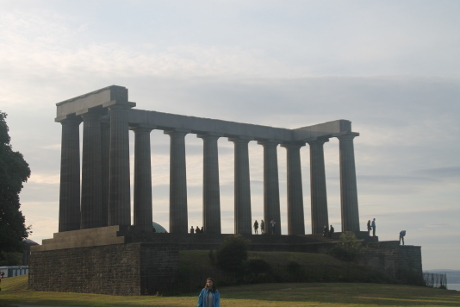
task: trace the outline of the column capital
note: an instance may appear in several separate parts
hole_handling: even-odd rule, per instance
[[[259,140],[256,142],[260,145],[265,146],[275,146],[275,147],[281,143],[280,141],[272,139],[267,139],[263,140]]]
[[[149,133],[155,128],[151,127],[139,126],[135,126],[130,129],[134,131],[135,132],[145,132]]]
[[[359,136],[359,133],[355,132],[344,132],[346,133],[342,133],[333,135],[333,137],[336,137],[340,140],[344,139],[342,140],[351,139],[351,141],[354,137]]]
[[[171,137],[176,136],[184,136],[189,133],[190,133],[190,130],[184,129],[175,129],[171,130],[164,130],[164,134],[167,134],[171,136]]]
[[[217,133],[209,132],[205,132],[207,133],[201,133],[196,135],[198,139],[199,138],[203,138],[201,139],[208,138],[213,138],[218,139],[223,136],[222,135]]]
[[[309,139],[311,140],[306,140],[307,143],[311,146],[317,144],[322,145],[327,142],[329,142],[329,138],[327,137],[318,137],[320,138]]]
[[[68,117],[59,121],[61,124],[62,125],[78,125],[82,122],[82,118],[79,116],[74,116],[72,117]]]
[[[235,143],[248,143],[253,140],[253,138],[245,137],[229,137],[228,140]]]
[[[106,103],[105,103],[101,106],[106,107],[110,110],[119,109],[130,109],[136,106],[136,103],[132,102],[124,102],[120,103],[116,101],[110,101]]]
[[[286,143],[281,143],[280,146],[286,148],[286,149],[295,148],[300,148],[306,145],[306,143],[304,142],[290,142]]]

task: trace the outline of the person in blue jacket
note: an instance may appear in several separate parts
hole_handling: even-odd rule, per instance
[[[218,291],[215,286],[215,284],[213,278],[209,277],[208,277],[206,281],[206,285],[205,286],[202,290],[199,296],[198,301],[198,307],[220,307],[220,295]]]

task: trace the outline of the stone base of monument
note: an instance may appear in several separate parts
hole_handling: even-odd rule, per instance
[[[177,272],[178,262],[178,244],[174,243],[136,242],[128,242],[123,234],[127,233],[127,229],[122,229],[118,226],[104,227],[55,233],[53,239],[44,240],[42,245],[31,249],[29,277],[29,286],[30,290],[47,291],[93,293],[116,295],[146,295],[164,291],[173,282]]]
[[[42,245],[31,247],[29,271],[29,289],[43,291],[94,293],[116,295],[146,295],[160,293],[171,288],[177,276],[180,250],[218,250],[228,234],[178,234],[142,232],[134,227],[109,226],[105,227],[78,230],[55,233],[52,239],[43,240]],[[379,242],[377,237],[370,237],[367,231],[363,232],[356,231],[354,235],[363,242],[367,250],[361,260],[361,264],[383,272],[391,278],[399,280],[419,280],[422,275],[421,248],[417,246],[400,246],[398,241]],[[341,234],[337,232],[330,238],[323,238],[322,234],[310,235],[241,235],[248,240],[248,251],[283,251],[309,253],[326,253],[336,245]]]

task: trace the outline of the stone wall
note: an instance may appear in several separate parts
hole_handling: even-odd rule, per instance
[[[417,284],[423,281],[421,250],[421,246],[401,246],[398,241],[387,241],[389,242],[367,243],[365,251],[360,263],[366,265],[372,268],[383,272],[390,277],[405,283],[413,283]]]
[[[33,290],[46,291],[93,293],[116,295],[137,295],[154,294],[158,291],[163,291],[168,285],[172,283],[176,274],[178,265],[178,248],[176,244],[133,243],[123,244],[66,249],[37,252],[33,252],[30,259],[29,288]]]

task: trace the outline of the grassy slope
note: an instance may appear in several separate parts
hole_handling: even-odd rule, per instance
[[[376,284],[350,283],[295,283],[293,284],[262,284],[226,287],[219,288],[222,297],[221,306],[230,306],[247,307],[258,306],[391,306],[460,306],[460,292],[411,286]],[[4,304],[18,304],[76,306],[195,306],[198,293],[173,297],[120,297],[104,295],[73,293],[40,292],[27,290],[27,275],[3,279],[0,295],[0,306],[8,306]]]

